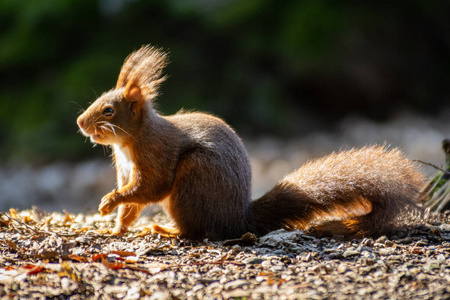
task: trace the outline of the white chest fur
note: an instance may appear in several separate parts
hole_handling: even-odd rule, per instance
[[[121,147],[117,145],[114,145],[114,151],[116,167],[118,172],[117,177],[118,184],[119,188],[120,188],[127,184],[131,178],[131,173],[133,170],[134,164],[131,158],[131,154],[128,147]]]

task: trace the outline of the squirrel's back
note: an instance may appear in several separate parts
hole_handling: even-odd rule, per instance
[[[179,150],[179,157],[170,200],[170,207],[165,209],[175,221],[182,236],[194,239],[208,238],[213,239],[223,239],[241,236],[247,229],[247,218],[251,197],[251,168],[248,155],[242,142],[232,128],[219,118],[203,113],[179,113],[165,118],[181,131],[185,137],[183,148]]]

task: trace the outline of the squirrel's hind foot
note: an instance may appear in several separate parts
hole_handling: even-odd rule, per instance
[[[120,224],[118,224],[114,229],[112,232],[113,235],[122,236],[128,231],[128,226],[123,226]]]
[[[169,238],[171,238],[180,235],[180,231],[179,230],[175,228],[165,227],[157,224],[153,224],[151,228],[152,228],[152,233],[155,233],[159,234],[164,237]]]

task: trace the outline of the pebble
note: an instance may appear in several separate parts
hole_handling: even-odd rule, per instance
[[[359,251],[353,250],[347,250],[346,252],[345,250],[342,256],[345,258],[353,257],[354,256],[359,256],[361,253]]]
[[[250,257],[245,259],[244,258],[243,263],[248,264],[260,264],[265,261],[264,259],[256,257]]]
[[[228,291],[240,288],[246,287],[250,285],[250,282],[246,280],[235,280],[227,283],[225,283],[224,288],[227,292]]]
[[[21,298],[29,294],[36,296],[38,290],[47,288],[41,284],[43,279],[65,289],[67,293],[71,293],[80,286],[79,282],[67,276],[59,277],[62,270],[72,270],[80,279],[93,284],[92,296],[98,296],[98,290],[110,298],[136,299],[140,297],[148,299],[226,299],[230,298],[267,299],[288,299],[295,298],[318,299],[418,299],[422,298],[445,299],[449,292],[450,270],[448,266],[450,251],[450,232],[443,230],[439,241],[428,236],[431,225],[415,226],[408,234],[408,238],[383,237],[375,240],[371,239],[340,241],[323,238],[306,238],[299,232],[293,234],[283,231],[271,234],[274,241],[278,241],[275,246],[257,243],[253,246],[224,247],[221,242],[191,242],[179,238],[176,244],[162,237],[156,239],[150,235],[143,237],[136,236],[142,223],[138,220],[133,231],[125,237],[103,236],[91,233],[96,229],[88,229],[84,238],[64,237],[65,232],[70,232],[70,224],[48,229],[56,232],[66,231],[56,239],[52,237],[34,238],[35,233],[30,234],[21,224],[13,223],[14,229],[0,232],[1,239],[13,241],[21,253],[21,263],[38,264],[40,259],[32,256],[42,250],[63,251],[81,256],[88,255],[88,263],[60,261],[56,256],[52,267],[47,266],[44,273],[36,275],[21,274],[20,266],[14,266],[12,271],[6,267],[19,258],[8,247],[4,247],[0,261],[0,281],[7,290]],[[136,264],[129,263],[125,269],[111,269],[101,263],[90,263],[92,253],[107,253],[110,265],[124,260],[119,254],[111,255],[108,250],[137,252],[141,249],[150,249],[146,255],[140,256]],[[105,227],[113,226],[112,221],[104,221],[96,216],[85,216],[80,223],[101,224]],[[44,294],[51,298],[59,294],[52,294],[53,290],[61,292],[60,288],[47,290]],[[8,280],[9,276],[14,276],[15,284]],[[155,271],[149,272],[152,265],[157,267]],[[58,215],[52,220],[63,220]],[[151,222],[144,220],[146,227]],[[283,238],[275,237],[279,233]],[[227,260],[221,260],[227,254]],[[132,269],[141,269],[147,272]]]
[[[446,261],[446,258],[444,254],[439,254],[436,258],[437,261],[441,263]]]
[[[341,274],[342,274],[348,271],[350,269],[346,266],[348,265],[343,264],[339,264],[338,269],[337,267],[337,272]]]
[[[234,245],[233,247],[232,245],[232,250],[236,252],[234,253],[239,253],[241,251],[241,247],[238,245]]]

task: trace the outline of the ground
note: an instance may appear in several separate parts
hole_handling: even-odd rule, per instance
[[[102,218],[97,214],[92,215],[60,213],[47,213],[37,208],[18,212],[11,210],[0,215],[0,297],[12,299],[37,298],[83,299],[87,298],[128,299],[219,299],[223,298],[254,299],[374,299],[397,298],[450,299],[450,215],[426,216],[411,216],[408,222],[413,225],[396,231],[393,236],[345,241],[342,237],[320,238],[309,236],[299,231],[277,231],[260,238],[249,236],[243,240],[214,242],[208,241],[194,242],[177,238],[165,238],[149,232],[148,228],[153,221],[166,223],[163,216],[141,217],[131,231],[123,237],[112,236],[109,232],[114,225],[113,217]]]

